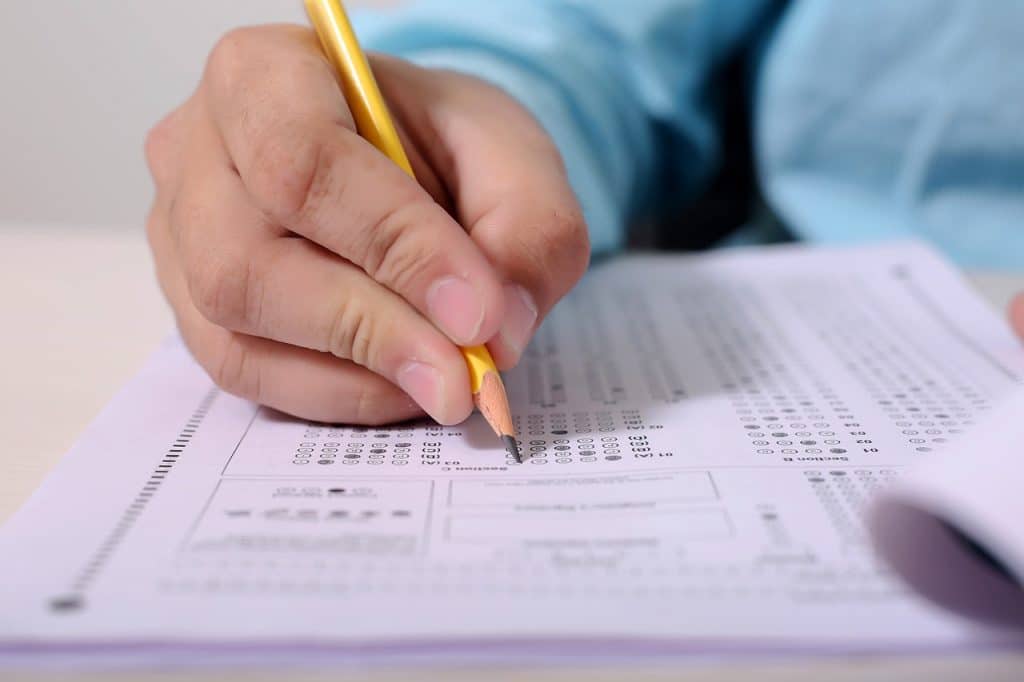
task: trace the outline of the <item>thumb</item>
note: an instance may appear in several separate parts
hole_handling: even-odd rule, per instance
[[[507,369],[517,364],[526,346],[549,311],[582,277],[589,262],[589,243],[586,226],[574,196],[569,192],[552,191],[552,186],[538,187],[525,184],[503,190],[503,198],[476,220],[467,223],[472,237],[495,267],[503,281],[504,313],[498,334],[489,341],[488,345],[500,369]]]
[[[475,97],[468,97],[464,106],[446,108],[447,121],[435,126],[454,161],[445,180],[452,197],[455,215],[495,268],[503,284],[504,314],[499,332],[487,343],[500,369],[514,367],[542,320],[556,303],[579,281],[589,265],[590,247],[587,226],[556,146],[531,115],[513,99],[495,88],[465,76],[455,76],[473,81]]]
[[[502,370],[514,366],[545,315],[585,273],[590,255],[588,232],[580,207],[571,188],[560,155],[550,137],[524,107],[501,90],[474,77],[458,73],[425,69],[396,60],[381,60],[377,63],[386,97],[420,143],[412,145],[421,167],[435,172],[443,187],[447,206],[490,261],[503,283],[504,315],[499,332],[487,343],[497,364]],[[432,174],[425,173],[429,186]]]

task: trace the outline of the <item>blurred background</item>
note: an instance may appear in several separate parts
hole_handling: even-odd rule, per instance
[[[0,62],[0,226],[75,225],[141,227],[152,192],[142,153],[143,137],[150,126],[189,95],[199,78],[208,51],[220,35],[234,26],[256,23],[305,22],[301,0],[51,0],[47,2],[0,0],[0,33],[4,58]],[[349,0],[349,6],[395,4],[382,0]]]

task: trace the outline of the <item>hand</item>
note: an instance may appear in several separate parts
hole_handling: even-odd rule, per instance
[[[1024,293],[1018,293],[1010,303],[1008,311],[1008,316],[1012,327],[1019,337],[1024,341]]]
[[[472,410],[467,371],[458,346],[487,343],[501,369],[513,366],[545,313],[582,277],[590,249],[582,216],[553,143],[524,109],[500,90],[469,76],[418,67],[393,58],[372,57],[372,64],[415,169],[419,185],[356,133],[352,116],[312,32],[292,25],[233,30],[214,48],[196,93],[149,132],[146,155],[157,189],[147,228],[159,280],[175,314],[182,335],[195,358],[224,390],[304,418],[333,422],[377,424],[427,413],[442,424],[461,422]]]

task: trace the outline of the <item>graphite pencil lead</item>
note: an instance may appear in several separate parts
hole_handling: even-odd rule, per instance
[[[508,452],[513,455],[517,463],[524,463],[519,449],[515,437],[510,435],[502,435],[501,438],[505,445]]]

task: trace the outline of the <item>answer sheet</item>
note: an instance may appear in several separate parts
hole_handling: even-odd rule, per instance
[[[597,265],[543,325],[520,366],[505,377],[526,463],[515,465],[478,415],[456,428],[422,422],[370,428],[302,422],[218,391],[177,339],[171,339],[89,428],[77,445],[0,535],[0,653],[151,649],[156,659],[175,649],[258,645],[261,651],[463,650],[489,644],[612,653],[652,647],[676,651],[812,650],[849,651],[968,646],[998,642],[1004,636],[975,628],[923,602],[896,580],[873,553],[863,524],[866,501],[916,463],[944,449],[1021,381],[1024,353],[1001,319],[972,293],[952,268],[924,246],[904,244],[842,250],[782,247],[691,256],[630,256]]]

